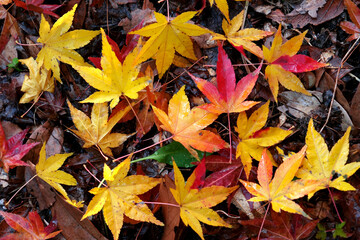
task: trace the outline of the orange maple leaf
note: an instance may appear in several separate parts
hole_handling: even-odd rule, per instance
[[[292,181],[303,160],[305,155],[306,147],[304,146],[299,152],[284,160],[284,161],[276,171],[273,179],[271,180],[273,169],[272,171],[273,166],[265,148],[264,150],[259,164],[257,176],[260,184],[245,181],[240,179],[241,182],[245,187],[254,197],[248,200],[253,202],[266,201],[270,202],[274,211],[279,212],[282,210],[292,213],[300,214],[308,218],[310,218],[297,203],[292,200],[302,197],[310,193],[320,185],[320,181],[314,180],[305,180],[301,179]]]
[[[293,73],[297,73],[311,71],[328,65],[326,64],[320,63],[307,56],[299,54],[296,55],[300,48],[307,31],[306,31],[301,34],[290,39],[286,43],[282,44],[281,25],[280,25],[277,31],[270,49],[264,46],[263,47],[263,52],[264,58],[269,64],[265,70],[265,76],[269,83],[270,89],[274,97],[275,101],[277,101],[279,87],[279,83],[284,86],[284,87],[293,91],[300,92],[306,95],[311,95],[304,87],[299,78]]]
[[[161,127],[165,130],[173,134],[173,139],[179,142],[194,156],[198,158],[197,152],[192,147],[200,151],[213,152],[217,151],[223,148],[227,147],[227,143],[218,135],[212,132],[203,129],[212,123],[217,118],[218,114],[211,113],[206,110],[199,107],[195,107],[190,110],[190,104],[186,95],[185,94],[185,86],[183,86],[172,98],[169,102],[168,114],[156,107],[152,105],[155,114],[162,124]]]

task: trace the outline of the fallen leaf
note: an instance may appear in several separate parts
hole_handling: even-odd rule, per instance
[[[63,5],[55,5],[43,4],[44,2],[44,0],[25,0],[25,2],[23,2],[20,0],[14,0],[14,4],[15,3],[17,7],[20,7],[26,10],[35,12],[42,13],[53,16],[57,18],[59,18],[59,17],[56,13],[52,12],[54,11]]]
[[[272,35],[274,33],[251,28],[240,29],[243,23],[244,17],[244,9],[236,16],[230,21],[223,18],[222,26],[223,32],[224,30],[224,35],[218,34],[214,34],[214,40],[228,40],[233,46],[239,50],[239,47],[242,47],[262,59],[264,57],[261,48],[256,45],[253,41],[257,41],[265,37]]]
[[[320,63],[305,55],[300,54],[296,55],[300,48],[307,31],[306,31],[299,35],[294,37],[282,45],[281,26],[280,25],[275,35],[271,48],[269,50],[267,47],[263,46],[264,59],[269,63],[265,70],[265,76],[268,81],[270,88],[276,102],[279,88],[279,83],[289,90],[300,92],[306,95],[310,95],[310,93],[306,90],[298,77],[293,72],[297,73],[311,71],[328,65],[326,64]]]
[[[211,33],[211,31],[193,24],[187,22],[198,13],[195,11],[188,11],[179,15],[171,21],[165,16],[160,13],[154,12],[157,22],[144,27],[142,29],[130,32],[129,34],[138,34],[145,37],[150,37],[146,42],[139,53],[135,60],[136,64],[142,62],[152,57],[156,59],[156,64],[160,79],[173,62],[175,55],[175,51],[183,56],[193,60],[197,59],[194,53],[193,44],[189,36],[197,36],[208,33]]]
[[[163,223],[156,219],[151,211],[147,206],[137,195],[145,193],[160,183],[160,179],[156,179],[140,175],[135,175],[126,177],[130,167],[130,158],[128,158],[119,164],[116,168],[112,170],[105,164],[104,167],[104,178],[106,181],[106,187],[97,187],[90,190],[89,192],[95,195],[89,204],[86,212],[82,218],[83,220],[89,216],[96,214],[102,209],[105,220],[112,233],[115,240],[117,240],[119,236],[123,223],[124,215],[132,219],[139,221],[151,222],[158,225],[163,226]]]
[[[248,118],[247,117],[245,112],[241,112],[238,117],[236,130],[240,141],[238,144],[236,152],[236,157],[239,158],[240,156],[247,177],[249,177],[250,172],[252,165],[252,158],[253,158],[259,161],[262,157],[262,153],[265,148],[272,146],[278,143],[283,140],[293,132],[289,130],[284,130],[280,128],[276,127],[270,127],[262,129],[266,124],[269,112],[269,101],[258,109]],[[275,161],[273,160],[271,155],[268,150],[266,150],[269,157],[275,166]]]
[[[211,103],[202,105],[200,107],[208,111],[216,114],[241,112],[249,109],[258,103],[254,101],[245,101],[255,85],[261,66],[255,71],[249,74],[243,78],[236,84],[235,72],[230,60],[219,42],[218,48],[219,54],[218,52],[217,71],[217,87],[212,83],[203,79],[196,77],[189,73],[189,74],[203,94],[208,98]]]
[[[85,142],[82,148],[88,148],[94,145],[98,147],[104,153],[110,156],[112,156],[111,148],[117,147],[127,140],[129,135],[118,133],[110,133],[112,129],[123,116],[130,110],[130,105],[121,111],[117,112],[117,114],[108,119],[108,107],[107,103],[94,103],[91,114],[91,119],[84,113],[72,106],[68,100],[68,104],[72,118],[72,119],[77,130],[72,130],[75,134],[81,138]]]
[[[194,156],[198,159],[198,153],[192,148],[206,152],[214,152],[226,147],[227,147],[227,143],[222,140],[220,136],[207,130],[202,130],[213,122],[217,118],[217,114],[211,113],[199,107],[195,107],[190,110],[190,104],[186,95],[185,94],[185,86],[183,86],[172,98],[169,103],[168,114],[154,106],[153,109],[157,117],[163,125],[160,126],[165,130],[173,134],[173,139],[179,142]]]
[[[231,225],[227,223],[213,210],[209,208],[214,206],[225,200],[230,193],[237,189],[237,186],[229,188],[227,188],[220,186],[214,186],[203,188],[200,190],[192,187],[196,178],[196,172],[194,171],[185,184],[185,181],[183,176],[175,162],[173,162],[175,178],[175,184],[176,188],[170,190],[176,201],[180,206],[180,216],[183,222],[186,226],[190,225],[191,228],[204,240],[203,232],[199,221],[214,226],[218,226],[231,227]]]
[[[317,13],[318,9],[323,7],[325,5],[326,1],[327,0],[303,0],[299,5],[295,6],[294,11],[295,11],[300,14],[308,14],[313,18],[317,18]],[[290,16],[291,16],[291,14],[287,15]]]
[[[284,211],[279,213],[271,212],[271,220],[265,220],[262,233],[262,238],[273,239],[284,239],[293,240],[308,239],[311,234],[316,227],[320,220],[321,219],[310,221],[297,214],[290,214]],[[260,229],[263,219],[259,219],[245,220],[240,220],[240,224],[247,226],[253,226]],[[257,234],[259,230],[256,228],[256,233],[253,234]]]
[[[327,146],[325,141],[315,129],[311,118],[310,120],[306,136],[307,153],[307,157],[304,161],[296,176],[302,179],[308,179],[317,180],[326,179],[309,195],[310,199],[317,191],[325,188],[332,187],[342,191],[351,191],[356,190],[354,187],[345,181],[357,171],[360,167],[360,162],[355,162],[347,164],[346,163],[349,152],[349,144],[350,126],[344,135],[333,147],[329,153]]]
[[[303,147],[298,153],[294,154],[288,158],[278,167],[272,180],[272,171],[273,166],[265,148],[264,148],[258,169],[258,178],[259,184],[245,181],[240,179],[240,181],[251,194],[255,196],[249,200],[254,202],[267,201],[272,204],[272,208],[275,212],[279,212],[282,210],[292,213],[300,214],[308,218],[310,218],[297,203],[292,200],[302,197],[310,193],[320,185],[320,182],[316,180],[308,180],[300,179],[292,181],[303,160],[305,155],[306,147]]]
[[[28,166],[28,164],[20,160],[33,148],[39,143],[35,143],[23,144],[22,143],[29,129],[27,129],[15,135],[7,140],[1,123],[0,121],[0,165],[7,174],[10,168],[11,169],[17,166]]]
[[[67,158],[72,155],[72,153],[60,154],[56,154],[46,159],[46,153],[45,146],[46,144],[45,141],[40,151],[39,157],[39,161],[36,165],[36,172],[37,176],[46,182],[58,191],[65,197],[67,197],[67,194],[64,188],[60,184],[68,185],[73,186],[78,185],[74,177],[68,173],[64,172],[65,171],[58,170],[63,164],[66,159]]]
[[[111,101],[110,106],[113,109],[119,102],[119,98],[122,96],[128,97],[132,99],[138,99],[138,92],[143,89],[149,84],[150,80],[148,77],[142,77],[138,78],[139,70],[139,66],[135,67],[132,65],[137,53],[137,49],[128,54],[126,58],[122,64],[114,52],[112,47],[109,43],[103,29],[101,29],[102,37],[102,43],[103,45],[101,63],[102,70],[89,66],[73,66],[85,80],[93,87],[101,91],[99,91],[94,93],[86,99],[81,102],[86,103],[90,102],[97,103],[102,103]]]
[[[350,18],[352,22],[347,21],[343,21],[340,23],[340,27],[346,32],[351,35],[347,40],[347,41],[351,41],[356,39],[360,37],[360,9],[356,6],[358,5],[354,4],[351,0],[344,0],[344,3],[348,11]]]
[[[19,239],[38,240],[42,240],[49,239],[53,238],[62,231],[53,232],[57,228],[56,224],[56,220],[51,222],[45,227],[38,213],[36,212],[30,212],[28,216],[29,220],[19,215],[11,213],[0,211],[0,215],[4,218],[7,224],[17,231],[16,233],[11,233],[1,238],[3,240]]]
[[[29,70],[29,75],[25,75],[24,81],[22,85],[21,91],[25,92],[18,103],[27,103],[33,100],[37,102],[41,94],[46,91],[49,92],[54,92],[55,84],[54,86],[54,81],[51,75],[51,71],[47,70],[40,65],[31,57],[27,59],[21,59],[20,62],[25,64]]]
[[[68,12],[56,21],[52,28],[43,15],[42,15],[41,19],[38,42],[43,44],[43,48],[39,52],[36,60],[40,65],[44,65],[47,70],[51,69],[55,78],[61,83],[60,74],[60,70],[58,61],[61,61],[65,63],[79,65],[87,65],[81,55],[73,50],[84,46],[89,43],[91,39],[98,35],[101,31],[79,30],[75,30],[70,32],[66,32],[70,29],[72,23],[77,4],[75,4],[72,10]]]

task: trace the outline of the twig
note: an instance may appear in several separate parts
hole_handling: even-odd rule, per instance
[[[336,75],[335,81],[332,98],[330,104],[329,109],[326,120],[319,132],[321,133],[327,124],[329,120],[331,113],[332,108],[336,93],[337,87],[338,82],[341,69],[342,69],[343,65],[347,60],[349,56],[350,56],[357,46],[356,46],[360,39],[360,38],[357,38],[353,45],[350,48],[342,59]]]

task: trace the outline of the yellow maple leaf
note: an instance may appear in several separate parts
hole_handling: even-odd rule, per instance
[[[45,147],[46,143],[44,142],[39,154],[39,160],[36,166],[36,173],[38,177],[39,177],[50,185],[63,195],[66,198],[68,198],[67,194],[64,188],[60,184],[75,186],[77,183],[74,177],[68,173],[65,172],[58,169],[62,166],[64,162],[68,157],[72,155],[72,153],[60,154],[56,154],[46,159],[46,151]]]
[[[228,40],[233,46],[237,47],[241,46],[245,49],[254,54],[260,58],[264,58],[263,53],[260,47],[251,41],[256,41],[273,34],[272,32],[263,31],[258,29],[252,28],[240,29],[243,23],[244,17],[244,9],[236,16],[230,21],[223,18],[222,24],[222,28],[225,34],[225,35],[218,34],[214,34],[214,40]]]
[[[195,11],[189,11],[181,14],[169,22],[167,17],[160,13],[154,12],[157,22],[135,31],[130,32],[129,34],[138,34],[149,38],[144,45],[135,60],[136,64],[142,62],[152,57],[156,59],[156,64],[160,79],[173,62],[175,55],[175,51],[187,58],[195,60],[197,59],[194,53],[193,44],[189,36],[197,36],[212,32],[209,30],[187,22],[198,13]]]
[[[199,221],[214,226],[222,226],[231,228],[231,225],[225,222],[215,211],[210,208],[225,200],[230,193],[237,189],[237,186],[229,188],[221,186],[214,186],[202,188],[201,190],[197,189],[191,189],[192,186],[196,177],[196,172],[194,171],[186,183],[182,174],[177,166],[175,161],[173,161],[175,183],[176,189],[169,188],[176,201],[180,206],[180,217],[186,226],[190,225],[190,226],[203,240],[204,238],[201,226]]]
[[[303,160],[305,155],[306,147],[303,147],[299,152],[284,160],[284,162],[278,167],[272,180],[271,179],[273,166],[265,148],[264,150],[258,167],[258,171],[257,175],[259,184],[252,182],[245,181],[240,179],[241,182],[250,193],[255,196],[247,201],[254,201],[252,202],[266,201],[270,202],[274,211],[279,212],[282,210],[292,213],[300,214],[308,218],[310,218],[297,203],[292,200],[305,196],[311,192],[319,186],[320,182],[316,180],[308,180],[300,179],[292,181]]]
[[[50,92],[54,92],[54,80],[51,76],[51,71],[47,70],[40,65],[31,57],[27,59],[18,60],[27,66],[29,70],[29,75],[25,75],[23,84],[22,85],[21,91],[25,92],[18,103],[27,103],[33,100],[37,101],[41,93],[45,91]]]
[[[150,222],[158,225],[163,226],[163,223],[156,219],[150,209],[142,201],[137,195],[145,193],[160,183],[161,179],[156,179],[140,175],[126,176],[130,167],[130,158],[128,158],[115,168],[112,171],[105,163],[104,168],[104,178],[106,181],[106,187],[97,187],[90,190],[89,192],[95,195],[89,204],[86,212],[82,218],[83,219],[89,216],[96,214],[103,209],[103,213],[106,223],[110,229],[115,240],[117,240],[123,224],[124,215],[137,221],[141,221]]]
[[[101,149],[106,155],[112,156],[111,148],[117,147],[121,144],[126,141],[129,135],[118,133],[110,133],[112,129],[121,118],[130,110],[130,106],[128,106],[124,109],[118,112],[112,117],[108,121],[108,107],[107,103],[94,103],[91,114],[91,119],[84,113],[72,106],[70,102],[67,101],[73,121],[75,126],[78,130],[72,130],[75,134],[81,138],[85,142],[82,148],[88,148],[94,145]]]
[[[77,5],[76,3],[70,12],[68,12],[58,19],[50,29],[49,21],[48,23],[43,15],[41,15],[41,19],[38,42],[44,44],[37,56],[37,61],[40,65],[44,65],[46,69],[52,70],[55,78],[61,83],[60,74],[60,70],[58,60],[68,64],[85,65],[90,65],[84,62],[84,60],[79,53],[73,50],[84,46],[90,42],[90,40],[100,33],[100,31],[80,30],[76,30],[69,32],[67,32],[71,27]]]
[[[192,147],[200,151],[213,152],[221,149],[227,147],[227,143],[221,139],[221,137],[214,133],[206,130],[202,130],[216,120],[218,114],[211,113],[206,110],[199,107],[195,107],[190,110],[190,104],[186,95],[185,94],[185,86],[183,86],[172,98],[169,102],[168,110],[168,114],[156,107],[152,105],[154,112],[159,120],[162,124],[161,127],[174,135],[173,139],[179,142],[194,156],[198,158],[197,152]]]
[[[313,124],[313,120],[311,118],[308,128],[306,137],[307,153],[307,157],[304,161],[296,176],[303,179],[313,179],[318,180],[325,179],[327,180],[309,195],[310,199],[316,191],[326,188],[332,187],[342,191],[352,191],[356,190],[354,187],[345,181],[357,171],[360,167],[360,162],[355,162],[347,164],[346,163],[349,151],[349,144],[350,126],[344,135],[333,147],[329,153],[327,146],[325,141],[315,129]]]
[[[223,15],[225,16],[226,20],[230,22],[229,13],[229,9],[228,5],[227,0],[209,0],[210,6],[212,7],[215,1],[216,5]]]
[[[265,125],[267,121],[269,110],[269,101],[263,105],[252,114],[248,119],[245,112],[241,112],[238,117],[236,130],[238,134],[240,141],[237,147],[236,156],[237,158],[240,157],[244,167],[247,177],[249,176],[252,165],[252,158],[253,158],[259,161],[261,158],[264,148],[272,146],[278,143],[283,140],[293,132],[289,130],[285,130],[275,127],[270,127],[262,129]],[[270,158],[274,164],[274,161],[270,153],[268,152]]]
[[[138,92],[146,87],[151,82],[151,78],[147,76],[137,78],[140,70],[139,66],[134,67],[133,64],[135,58],[138,52],[137,48],[127,55],[123,63],[123,65],[115,54],[107,39],[106,35],[103,29],[101,29],[103,46],[102,51],[101,64],[102,70],[91,66],[73,66],[85,80],[93,87],[101,91],[93,94],[81,102],[84,103],[89,103],[87,102],[100,103],[111,101],[110,106],[112,109],[118,104],[120,96],[124,95],[132,99],[138,99]]]

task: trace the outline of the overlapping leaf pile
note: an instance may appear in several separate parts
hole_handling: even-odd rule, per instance
[[[356,187],[346,181],[360,168],[360,162],[347,163],[349,152],[350,126],[329,152],[325,139],[315,129],[313,119],[309,118],[305,139],[294,141],[291,135],[303,130],[299,126],[272,114],[276,110],[283,87],[311,97],[311,89],[306,89],[297,74],[315,71],[323,73],[329,64],[323,58],[318,61],[309,56],[298,53],[308,32],[303,31],[285,41],[281,24],[273,32],[245,26],[247,8],[230,17],[228,3],[221,0],[210,0],[210,7],[215,3],[224,17],[222,24],[223,35],[190,21],[204,13],[200,11],[184,11],[173,17],[155,11],[153,19],[141,23],[127,33],[127,46],[119,46],[103,28],[92,30],[79,29],[70,31],[77,8],[77,4],[60,17],[55,12],[60,5],[47,5],[42,1],[26,1],[14,0],[15,5],[26,10],[41,13],[38,42],[42,48],[33,56],[20,60],[29,70],[22,83],[20,104],[31,103],[45,115],[47,111],[43,106],[44,98],[56,115],[55,121],[68,126],[68,132],[73,134],[82,147],[78,152],[67,153],[73,143],[60,143],[60,149],[54,150],[52,144],[47,143],[46,133],[35,130],[26,144],[22,143],[29,130],[25,130],[8,139],[0,124],[0,167],[8,174],[9,170],[22,165],[33,175],[28,180],[37,179],[40,193],[31,192],[39,199],[45,199],[54,210],[56,203],[70,204],[76,220],[89,222],[81,226],[85,229],[93,227],[88,218],[102,211],[104,220],[114,239],[118,240],[124,224],[144,222],[165,228],[163,239],[174,239],[178,229],[188,226],[202,239],[212,232],[205,225],[238,229],[237,216],[228,207],[227,211],[210,209],[226,200],[247,211],[247,216],[255,216],[254,202],[267,202],[268,206],[262,220],[254,219],[239,222],[245,225],[261,225],[258,237],[284,236],[288,239],[308,237],[320,220],[305,200],[295,202],[306,195],[309,199],[320,190],[327,188],[341,223],[336,231],[342,231],[343,224],[330,188],[342,191],[356,191]],[[28,219],[15,214],[0,211],[7,224],[18,232],[0,235],[0,239],[48,239],[60,233],[52,223],[45,228],[37,212],[31,212]],[[192,37],[205,37],[217,50],[216,78],[206,79],[193,70],[194,65],[202,63],[201,50]],[[344,0],[352,22],[342,22],[340,26],[351,35],[348,40],[358,39],[360,35],[360,11],[352,1]],[[157,171],[150,177],[133,168],[139,162],[149,159],[167,164],[165,172]],[[85,60],[78,50],[93,41],[101,41],[102,51],[97,52],[102,58],[90,58],[95,67]],[[275,223],[287,227],[301,216],[289,217],[290,213],[304,216],[304,226],[285,232],[271,226],[267,214],[272,205],[271,217]],[[232,65],[232,59],[227,53],[234,48],[240,51],[248,74]],[[78,87],[75,79],[70,82],[62,67],[70,64],[74,75],[88,88]],[[155,145],[135,151],[137,145],[147,141],[147,133],[155,140]],[[74,200],[73,189],[86,189],[91,195]],[[154,153],[140,157],[136,154],[159,144],[164,145]],[[186,168],[197,165],[186,180],[178,166]],[[173,66],[185,68],[176,78],[171,71]],[[52,26],[43,13],[58,18]],[[195,84],[183,85],[177,78],[187,78]],[[189,96],[189,88],[199,89],[197,97]],[[78,88],[78,97],[63,89]],[[72,160],[88,153],[81,163]],[[287,150],[276,151],[274,146],[279,144]],[[83,165],[84,169],[73,171],[72,166]],[[223,125],[221,114],[226,114],[227,122]],[[83,208],[83,201],[86,207],[80,217],[78,208]],[[84,172],[90,174],[86,180],[80,176]],[[66,232],[66,225],[59,224],[59,229]],[[223,129],[228,133],[228,141],[224,140]],[[97,161],[90,161],[92,154],[97,156]],[[51,187],[62,195],[50,191]],[[283,215],[286,221],[279,223]],[[263,227],[270,232],[262,232]],[[42,147],[35,147],[42,142]]]

